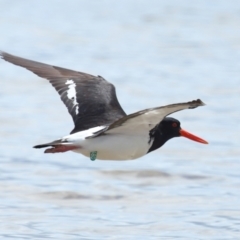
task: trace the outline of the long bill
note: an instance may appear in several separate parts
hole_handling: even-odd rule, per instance
[[[182,136],[197,142],[205,144],[208,144],[208,142],[203,139],[200,138],[182,129],[178,132],[180,132],[180,136]]]

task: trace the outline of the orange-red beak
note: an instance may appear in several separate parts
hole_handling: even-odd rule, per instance
[[[182,136],[197,142],[205,144],[208,144],[208,142],[190,133],[182,129],[180,131],[180,136]]]

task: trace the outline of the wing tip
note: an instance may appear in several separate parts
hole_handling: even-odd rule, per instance
[[[4,56],[4,52],[0,50],[0,58],[2,58],[3,60]]]
[[[200,99],[196,99],[198,100],[194,100],[190,102],[187,102],[190,104],[189,108],[195,108],[201,106],[205,106],[206,104]]]
[[[9,54],[1,50],[0,51],[0,57],[1,59],[6,60],[6,56]]]

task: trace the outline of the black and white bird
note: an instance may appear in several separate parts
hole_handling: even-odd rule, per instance
[[[34,146],[34,148],[41,148],[50,147],[45,150],[45,153],[57,153],[69,151],[80,153],[88,157],[92,160],[98,159],[105,160],[126,160],[138,158],[159,148],[171,138],[182,136],[201,143],[208,144],[205,140],[191,134],[181,128],[178,120],[167,116],[172,113],[186,109],[191,109],[205,105],[200,99],[183,103],[172,104],[164,106],[142,110],[138,112],[128,115],[124,112],[117,99],[114,85],[110,83],[100,76],[95,76],[88,74],[21,58],[4,52],[0,52],[1,58],[11,63],[25,68],[31,71],[40,77],[47,79],[57,91],[73,119],[75,127],[70,134],[52,142]]]

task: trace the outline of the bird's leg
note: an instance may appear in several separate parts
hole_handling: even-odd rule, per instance
[[[79,148],[75,146],[63,145],[57,145],[55,146],[54,146],[51,148],[46,149],[44,152],[45,153],[60,153],[72,150]]]

